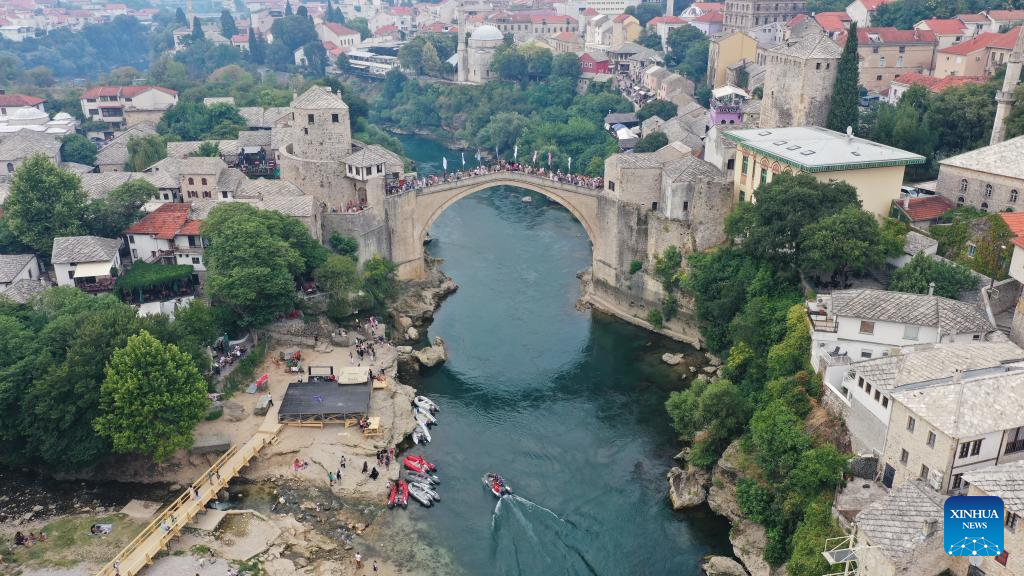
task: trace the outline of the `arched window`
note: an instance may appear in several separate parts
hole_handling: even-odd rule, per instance
[[[993,188],[991,184],[987,184],[985,185],[984,196],[986,198],[991,198],[993,190]]]
[[[190,185],[194,185],[194,178],[190,177],[188,179],[188,184]]]
[[[987,202],[983,202],[981,205],[981,210],[987,212],[989,207]]]
[[[960,191],[965,193],[968,189],[968,182],[966,179],[962,179],[960,183]]]
[[[959,207],[964,205],[965,201],[965,200],[964,196],[959,196],[957,200],[957,206]]]
[[[1010,191],[1009,200],[1009,201],[1013,203],[1017,202],[1019,195],[1019,194],[1018,190],[1014,189]]]
[[[14,164],[10,162],[9,161],[6,165],[7,171],[8,173],[12,173],[15,171]]]

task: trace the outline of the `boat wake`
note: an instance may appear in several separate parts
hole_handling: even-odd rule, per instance
[[[598,574],[584,553],[589,539],[576,525],[547,508],[515,494],[504,496],[497,501],[492,518],[492,550],[496,560],[494,565],[501,567],[496,574],[534,574],[549,573],[551,566],[564,565],[566,574]]]

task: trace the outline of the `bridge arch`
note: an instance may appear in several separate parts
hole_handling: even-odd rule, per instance
[[[602,191],[559,182],[540,176],[516,172],[496,172],[464,178],[458,181],[435,185],[414,191],[412,226],[392,230],[392,234],[409,235],[402,238],[392,237],[392,250],[401,245],[406,248],[396,253],[400,277],[410,279],[421,278],[425,272],[423,266],[423,243],[430,228],[439,216],[450,206],[463,198],[487,189],[502,186],[512,186],[541,194],[568,210],[582,225],[591,244],[595,258],[602,240],[598,217],[598,199]]]

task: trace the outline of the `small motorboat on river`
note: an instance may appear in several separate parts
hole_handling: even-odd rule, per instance
[[[410,486],[415,486],[420,488],[423,492],[436,502],[440,502],[441,499],[438,493],[434,491],[429,483],[419,482],[413,482]]]
[[[436,425],[437,421],[436,417],[428,410],[418,407],[416,409],[416,417],[418,421],[421,417],[429,425]]]
[[[495,473],[488,473],[482,479],[483,483],[492,493],[496,497],[500,498],[504,495],[512,493],[512,489],[504,479],[499,475]]]
[[[408,484],[410,496],[424,507],[430,507],[433,503],[432,497],[418,484]]]
[[[433,413],[440,411],[438,405],[425,396],[416,396],[413,401],[413,404],[417,407]]]
[[[426,439],[426,442],[431,442],[432,438],[430,433],[428,429],[428,423],[422,414],[417,413],[415,416],[419,429],[422,439]]]

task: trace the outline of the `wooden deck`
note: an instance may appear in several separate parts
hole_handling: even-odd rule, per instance
[[[154,520],[113,559],[97,572],[97,576],[133,576],[140,573],[169,542],[178,536],[181,530],[205,510],[205,505],[216,498],[218,493],[267,445],[276,441],[277,435],[282,426],[277,421],[276,411],[271,411],[255,434],[242,446],[233,446],[177,498],[163,509]]]

